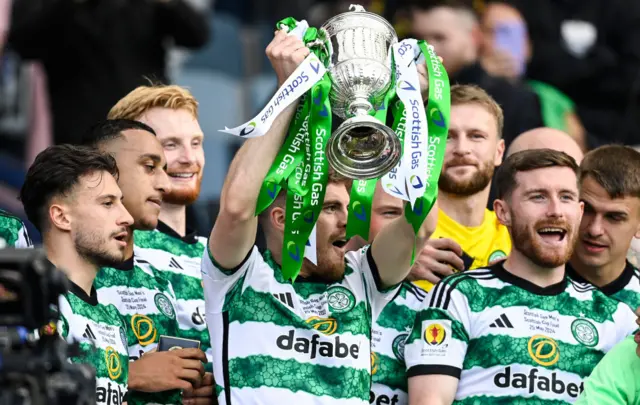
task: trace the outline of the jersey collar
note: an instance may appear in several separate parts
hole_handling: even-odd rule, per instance
[[[81,288],[76,284],[70,281],[69,282],[70,286],[69,288],[69,292],[74,294],[80,299],[86,303],[92,306],[98,305],[97,293],[95,288],[92,284],[91,290],[89,295]]]
[[[133,270],[134,266],[134,257],[132,256],[120,264],[113,267],[116,268],[114,269],[127,271],[129,270]]]
[[[69,284],[68,292],[72,293],[85,302],[90,305],[95,306],[98,304],[97,293],[94,285],[92,285],[91,290],[89,296],[85,291],[72,281],[67,279]],[[47,258],[46,260],[50,266],[54,267],[59,270],[61,270],[56,266]]]
[[[628,261],[626,261],[625,267],[620,275],[610,283],[604,286],[599,288],[605,295],[610,296],[619,292],[627,286],[631,280],[634,274],[634,266]],[[568,262],[566,268],[567,275],[578,282],[592,284],[581,276]]]
[[[503,266],[503,261],[490,267],[498,279],[523,289],[535,295],[548,296],[553,296],[558,295],[566,290],[567,282],[566,274],[561,282],[545,287],[541,287],[529,281],[515,275],[507,271]]]
[[[182,241],[189,244],[193,244],[197,243],[197,232],[195,229],[191,229],[187,227],[185,237],[180,236],[177,232],[162,221],[158,221],[158,226],[157,224],[156,230],[165,234],[166,235]]]

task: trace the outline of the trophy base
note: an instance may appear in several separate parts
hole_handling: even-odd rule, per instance
[[[399,139],[393,130],[369,115],[361,115],[346,120],[334,133],[328,143],[326,153],[327,159],[332,168],[340,175],[351,179],[364,180],[380,178],[394,168],[401,159],[401,147]]]

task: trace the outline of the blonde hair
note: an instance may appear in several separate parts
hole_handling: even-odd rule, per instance
[[[117,102],[108,113],[108,119],[124,119],[137,120],[148,111],[154,108],[167,108],[175,110],[186,109],[196,120],[198,117],[198,103],[190,91],[185,88],[175,85],[154,85],[150,86],[139,86]]]
[[[475,85],[455,85],[451,87],[451,106],[470,104],[476,104],[486,109],[496,119],[498,134],[498,139],[502,138],[502,134],[504,125],[504,116],[503,111],[499,104],[483,89]]]

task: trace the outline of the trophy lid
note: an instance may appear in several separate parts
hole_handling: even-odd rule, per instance
[[[387,33],[392,41],[393,42],[397,41],[397,34],[393,26],[384,18],[374,13],[366,11],[363,6],[354,4],[352,4],[349,11],[336,15],[325,22],[320,28],[321,30],[325,30],[328,35],[332,36],[346,27],[361,26],[366,26],[377,30],[383,33]]]

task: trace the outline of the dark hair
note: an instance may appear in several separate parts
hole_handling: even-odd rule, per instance
[[[95,172],[105,171],[118,178],[118,169],[114,158],[91,147],[71,145],[56,145],[47,148],[38,155],[28,171],[23,185],[20,192],[20,196],[27,218],[42,232],[46,227],[48,205],[53,197],[66,195],[78,182],[80,177]]]
[[[578,175],[579,173],[579,167],[574,159],[566,153],[550,149],[531,149],[514,153],[505,159],[496,172],[495,180],[497,188],[497,198],[503,200],[509,197],[513,191],[517,186],[516,176],[518,172],[523,172],[552,167],[567,167],[571,169]]]
[[[606,145],[593,150],[587,153],[581,163],[580,168],[580,183],[587,177],[591,177],[609,194],[610,198],[618,198],[629,196],[640,198],[640,153],[631,147],[620,145]]]
[[[113,119],[111,120],[104,120],[97,123],[90,128],[82,137],[81,144],[86,146],[97,147],[104,143],[121,137],[123,131],[130,130],[141,130],[149,132],[156,136],[155,131],[150,126],[138,121],[127,119]]]

